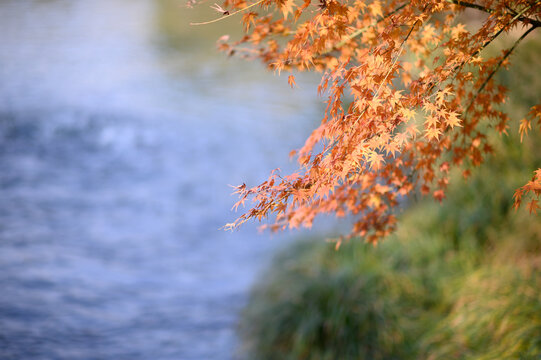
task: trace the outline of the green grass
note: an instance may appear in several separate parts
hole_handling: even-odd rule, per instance
[[[431,359],[474,359],[478,360],[499,359],[539,359],[541,355],[541,275],[538,269],[530,273],[525,273],[512,266],[496,266],[486,265],[467,275],[458,283],[447,290],[446,299],[452,302],[452,308],[445,318],[429,331],[422,342],[423,354],[422,358]]]
[[[411,339],[402,330],[419,315],[415,303],[424,290],[405,274],[390,271],[389,263],[379,261],[366,246],[347,245],[345,251],[335,252],[330,245],[322,243],[301,243],[276,259],[274,270],[253,293],[251,304],[246,310],[241,328],[249,354],[253,359],[400,359],[412,352],[410,348]]]
[[[485,241],[466,248],[466,242],[458,251],[452,243],[453,232],[437,231],[437,225],[443,208],[438,210],[427,204],[410,211],[404,218],[404,224],[396,236],[375,247],[356,241],[345,244],[336,252],[331,244],[320,241],[307,241],[296,244],[277,257],[272,268],[266,273],[252,293],[250,301],[243,313],[240,329],[243,346],[241,353],[248,359],[467,359],[531,359],[541,355],[541,225],[522,218],[509,220],[518,227],[503,232],[506,221],[502,222],[502,238],[487,232]]]

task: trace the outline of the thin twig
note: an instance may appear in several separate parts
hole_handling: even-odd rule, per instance
[[[200,25],[204,25],[214,23],[225,19],[229,17],[244,11],[261,3],[266,0],[259,0],[259,1],[244,8],[238,10],[232,13],[228,14],[216,19],[209,21],[197,23],[190,23],[190,25],[195,26]]]
[[[402,53],[405,44],[407,40],[408,40],[416,25],[420,20],[416,20],[413,24],[405,38],[403,40],[401,44],[398,52],[394,59],[392,64],[389,69],[383,80],[380,84],[373,98],[373,99],[377,97],[384,83],[393,69],[397,62],[399,57]]]
[[[477,4],[459,0],[445,0],[449,3],[465,7],[470,8],[476,9],[491,14],[495,12],[495,10]],[[534,19],[527,17],[521,16],[517,19],[524,22],[528,22],[536,26],[541,26],[541,22],[535,19]],[[512,13],[516,15],[516,11],[513,10],[508,8],[511,12]]]
[[[376,25],[394,14],[395,14],[401,10],[409,4],[409,2],[407,2],[393,10],[384,16],[373,22],[369,25],[362,28],[358,29],[354,32],[335,45],[331,48],[320,54],[321,55],[325,55],[344,46],[347,42],[355,38]]]
[[[524,9],[520,13],[516,13],[514,17],[504,26],[497,32],[493,35],[478,49],[473,53],[469,56],[468,60],[464,60],[461,64],[455,66],[451,71],[455,73],[451,81],[452,84],[460,72],[464,65],[476,56],[483,50],[512,24],[516,20],[521,18],[523,14],[527,12],[529,9],[538,4],[541,3],[541,0],[537,0]],[[433,83],[427,92],[429,93],[433,90],[437,83]],[[464,6],[464,2],[460,1],[460,4]],[[449,1],[454,3],[454,0],[446,0]],[[538,27],[535,24],[534,27]]]
[[[489,75],[485,80],[478,90],[477,90],[475,95],[470,102],[466,109],[464,113],[464,117],[466,117],[468,112],[481,92],[483,91],[485,87],[491,79],[499,69],[503,63],[510,55],[514,50],[519,43],[532,31],[537,28],[537,26],[533,26],[527,30],[514,44],[505,54],[502,58],[498,63],[493,71]]]

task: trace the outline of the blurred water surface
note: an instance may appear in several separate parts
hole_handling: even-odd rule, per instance
[[[289,150],[300,146],[317,117],[317,101],[307,89],[288,90],[286,80],[264,72],[260,66],[226,58],[215,50],[214,41],[221,33],[221,27],[191,28],[186,23],[214,15],[198,10],[191,12],[180,2],[161,0],[1,0],[0,11],[0,359],[231,359],[234,351],[236,315],[258,270],[285,236],[258,235],[253,225],[231,235],[218,229],[234,218],[230,184],[261,182],[271,169],[286,164]]]

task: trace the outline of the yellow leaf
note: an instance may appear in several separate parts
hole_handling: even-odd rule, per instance
[[[293,13],[293,4],[294,4],[293,0],[286,0],[279,6],[285,20],[286,19],[287,19],[289,13]]]
[[[454,27],[452,28],[451,32],[451,36],[454,40],[458,40],[460,36],[462,33],[466,33],[467,31],[465,28],[464,24],[459,23]]]
[[[433,140],[434,139],[438,140],[440,135],[441,135],[441,131],[439,128],[431,127],[426,130],[426,135],[425,135],[429,140]]]
[[[450,112],[445,118],[445,124],[450,127],[453,128],[456,126],[458,127],[462,127],[460,118],[459,118],[457,113],[453,112]]]
[[[400,112],[405,119],[406,117],[406,121],[413,119],[414,119],[416,114],[415,111],[409,109],[403,108],[402,109],[401,107]]]
[[[383,17],[382,7],[381,6],[381,2],[379,1],[374,1],[373,3],[369,5],[370,10],[374,16],[378,16]]]

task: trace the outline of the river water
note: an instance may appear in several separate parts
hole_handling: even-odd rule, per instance
[[[221,27],[190,28],[186,22],[214,15],[202,12],[190,13],[181,2],[157,0],[1,0],[0,7],[0,359],[233,359],[237,315],[257,274],[278,246],[294,235],[260,235],[252,224],[238,232],[227,233],[218,229],[235,218],[230,209],[235,200],[228,185],[262,181],[272,168],[288,166],[287,152],[300,146],[318,117],[320,105],[308,85],[292,91],[287,87],[286,78],[266,73],[257,65],[226,58],[215,50],[213,41],[221,35]]]

